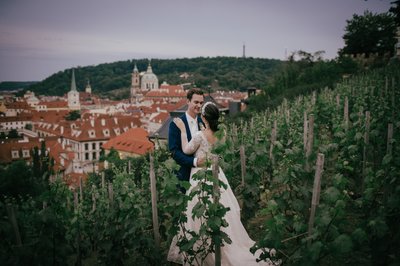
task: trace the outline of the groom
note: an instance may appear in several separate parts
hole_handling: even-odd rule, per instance
[[[182,150],[181,136],[181,132],[180,130],[172,120],[169,126],[168,143],[169,149],[172,154],[173,159],[181,166],[177,174],[178,180],[189,181],[190,177],[191,168],[203,166],[205,162],[205,158],[196,158],[190,155],[186,155]],[[194,133],[200,130],[200,124],[202,124],[201,118],[199,116],[202,106],[204,102],[204,95],[202,90],[196,88],[188,90],[187,97],[187,103],[188,107],[186,112],[180,117],[184,123],[186,128],[187,135],[188,141],[190,141]]]

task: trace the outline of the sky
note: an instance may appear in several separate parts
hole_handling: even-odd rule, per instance
[[[388,12],[391,0],[204,0],[45,0],[0,0],[0,81],[40,81],[59,71],[72,67],[94,65],[124,60],[151,58],[164,59],[223,56],[242,57],[244,46],[246,57],[277,59],[283,60],[294,51],[301,50],[311,53],[323,50],[325,59],[335,58],[339,49],[344,46],[343,37],[345,27],[354,14],[362,15],[366,9],[374,13]]]

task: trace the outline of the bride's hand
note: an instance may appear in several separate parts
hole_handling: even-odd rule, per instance
[[[181,131],[182,133],[186,133],[186,129],[184,124],[182,120],[183,119],[178,118],[174,118],[173,121],[176,125]]]

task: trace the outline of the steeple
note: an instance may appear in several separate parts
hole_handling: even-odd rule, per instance
[[[73,91],[77,91],[76,86],[75,78],[74,69],[72,69],[72,74],[71,85],[71,89],[69,90]]]
[[[68,101],[68,106],[70,110],[80,110],[80,107],[79,92],[77,91],[75,79],[74,69],[72,69],[71,88],[67,95]]]
[[[152,70],[151,64],[151,60],[149,59],[148,63],[148,67],[146,73],[153,73]]]

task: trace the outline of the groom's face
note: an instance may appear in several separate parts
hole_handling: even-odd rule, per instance
[[[193,117],[195,117],[200,113],[202,105],[203,105],[204,101],[204,95],[194,94],[193,95],[191,100],[188,100],[188,113]]]

